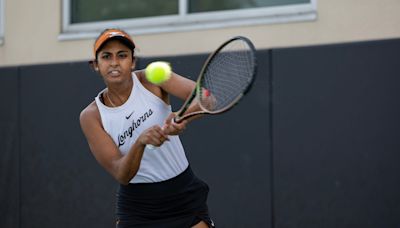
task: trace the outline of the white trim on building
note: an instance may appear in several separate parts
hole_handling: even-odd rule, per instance
[[[101,31],[105,28],[114,27],[121,28],[137,35],[142,34],[163,33],[170,32],[189,31],[205,29],[211,29],[252,25],[256,25],[276,23],[283,23],[299,21],[307,21],[316,20],[317,16],[317,0],[310,0],[311,3],[280,6],[246,9],[229,10],[199,13],[187,13],[187,0],[179,0],[179,14],[170,16],[161,16],[148,18],[116,20],[85,23],[71,23],[71,13],[70,0],[63,0],[62,8],[62,32],[59,36],[59,40],[69,40],[89,38],[93,38]]]

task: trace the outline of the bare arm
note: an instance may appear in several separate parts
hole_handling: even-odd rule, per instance
[[[181,76],[175,73],[172,73],[171,78],[164,83],[160,85],[161,89],[183,100],[185,100],[189,98],[196,86],[196,82],[189,79]],[[166,120],[163,128],[165,133],[172,135],[180,134],[185,129],[187,124],[193,120],[198,118],[203,115],[196,115],[184,120],[180,123],[176,123],[171,120],[175,117],[176,113],[172,113]],[[198,101],[194,100],[186,111],[186,113],[196,112],[201,110]]]
[[[167,92],[167,93],[179,98],[182,100],[186,100],[190,95],[195,88],[196,84],[195,82],[189,79],[172,72],[170,79],[164,83],[160,85],[161,89]]]
[[[93,103],[83,110],[80,116],[80,121],[81,127],[90,147],[92,153],[101,166],[107,170],[116,180],[122,184],[128,184],[131,179],[135,176],[139,168],[146,144],[161,145],[168,138],[166,136],[159,126],[152,127],[143,132],[136,141],[125,156],[121,153],[117,146],[109,135],[105,131],[102,126],[99,113],[96,105]]]
[[[196,85],[196,82],[173,72],[172,73],[170,79],[160,85],[155,85],[151,83],[146,80],[144,71],[140,70],[135,72],[139,77],[143,85],[149,90],[169,105],[169,95],[172,95],[182,100],[186,100],[190,96]],[[171,135],[176,135],[181,133],[185,129],[187,124],[194,119],[201,117],[198,115],[181,122],[182,123],[176,123],[172,121],[172,120],[176,113],[172,113],[166,120],[163,128],[165,133]],[[201,110],[197,102],[198,101],[194,101],[188,109],[187,112],[192,112]]]
[[[146,79],[144,70],[139,70],[135,72],[142,84],[150,91],[154,94],[162,99],[165,103],[169,104],[169,100],[168,95],[172,95],[184,101],[191,93],[195,87],[195,82],[189,79],[172,72],[170,79],[160,85],[153,84]]]

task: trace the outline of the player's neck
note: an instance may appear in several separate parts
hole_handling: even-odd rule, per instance
[[[121,85],[110,85],[107,87],[106,96],[108,96],[109,101],[112,105],[113,106],[120,106],[126,102],[130,96],[133,86],[133,81],[130,83],[125,83]]]

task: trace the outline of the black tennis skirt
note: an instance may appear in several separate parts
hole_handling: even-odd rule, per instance
[[[215,227],[209,216],[208,209],[206,202],[208,196],[209,188],[207,184],[196,177],[189,166],[183,173],[171,179],[162,182],[152,183],[140,183],[136,184],[120,185],[117,195],[116,218],[117,216],[116,228],[189,228],[195,225],[201,221],[203,221],[209,225],[209,227]]]

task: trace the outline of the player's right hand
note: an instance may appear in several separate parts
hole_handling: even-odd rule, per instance
[[[159,126],[158,125],[154,125],[146,130],[141,134],[137,140],[143,145],[152,145],[158,147],[162,145],[165,141],[169,140],[168,137],[168,135],[164,133],[163,129]]]

